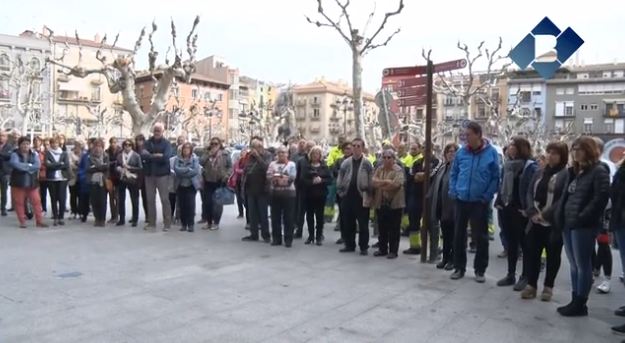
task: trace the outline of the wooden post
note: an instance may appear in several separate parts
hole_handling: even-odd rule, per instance
[[[427,197],[429,187],[430,179],[432,155],[432,119],[433,75],[434,67],[432,61],[428,59],[427,68],[427,92],[426,109],[425,132],[425,148],[424,161],[423,200],[423,204],[422,223],[420,231],[421,239],[421,262],[423,263],[427,261],[428,249],[429,243],[428,236],[430,224],[431,206]],[[430,252],[430,255],[434,254],[437,252]]]

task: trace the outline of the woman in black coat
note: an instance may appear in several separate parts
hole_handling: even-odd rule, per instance
[[[613,180],[610,191],[610,196],[612,204],[611,216],[610,218],[609,227],[613,234],[618,246],[620,255],[622,268],[625,268],[625,158],[620,163],[619,167],[613,178]],[[625,325],[612,327],[613,331],[620,334],[625,334]],[[615,314],[619,316],[625,316],[625,305],[616,310]]]
[[[49,141],[50,146],[45,153],[46,179],[51,200],[51,204],[53,216],[53,225],[64,225],[64,216],[66,208],[67,189],[67,185],[69,178],[69,171],[70,165],[68,152],[62,149],[57,138],[51,138]]]
[[[559,204],[557,216],[555,222],[557,227],[562,230],[565,250],[571,268],[572,300],[568,305],[558,308],[558,312],[564,316],[587,316],[587,300],[593,283],[592,266],[592,253],[594,249],[596,235],[601,227],[602,219],[608,200],[610,183],[608,170],[599,160],[599,151],[596,141],[588,136],[582,136],[573,143],[572,150],[574,162],[572,167],[568,169],[566,187]]]
[[[534,175],[527,193],[527,204],[526,213],[530,221],[528,225],[526,237],[526,253],[528,263],[526,267],[528,280],[528,284],[521,293],[522,299],[532,299],[536,297],[538,279],[541,267],[541,254],[544,248],[547,254],[546,261],[546,272],[543,291],[541,297],[541,301],[550,301],[552,297],[554,284],[561,262],[561,253],[563,244],[562,237],[562,232],[556,229],[552,223],[553,219],[553,214],[564,191],[566,178],[566,168],[568,161],[568,146],[563,142],[553,142],[548,145],[546,150],[547,154],[546,163],[544,167]]]
[[[306,217],[309,235],[305,244],[311,244],[316,241],[317,245],[321,246],[324,238],[323,234],[325,201],[327,196],[327,188],[331,181],[331,174],[326,164],[322,159],[322,150],[320,146],[315,146],[309,151],[308,161],[302,171],[302,180],[304,187],[306,213]]]
[[[99,227],[104,227],[106,218],[107,206],[107,192],[105,186],[105,182],[108,176],[109,168],[109,164],[108,155],[104,153],[104,142],[100,139],[95,141],[93,148],[88,157],[87,170],[87,183],[89,186],[89,196],[95,220],[94,226]]]

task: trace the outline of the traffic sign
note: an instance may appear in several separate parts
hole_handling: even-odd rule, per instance
[[[410,88],[402,88],[398,90],[397,89],[397,93],[400,98],[407,97],[422,96],[426,96],[427,87],[412,87]]]
[[[427,98],[425,97],[411,97],[407,98],[401,99],[398,100],[398,104],[400,107],[419,106],[424,106],[426,103]]]
[[[398,82],[398,86],[401,87],[407,87],[425,85],[427,84],[427,77],[415,77],[417,78],[412,78],[400,80]]]
[[[467,64],[467,63],[466,59],[457,59],[459,60],[455,60],[441,63],[437,64],[434,65],[434,72],[440,72],[452,70],[465,68]]]
[[[426,66],[412,66],[408,67],[385,68],[383,71],[383,77],[396,76],[412,76],[426,73]]]

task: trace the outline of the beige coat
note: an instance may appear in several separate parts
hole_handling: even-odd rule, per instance
[[[376,209],[380,209],[385,201],[386,200],[390,200],[390,207],[393,209],[401,209],[405,208],[405,193],[404,189],[405,179],[405,174],[403,168],[394,163],[392,171],[388,171],[381,167],[375,170],[373,181],[380,180],[391,180],[394,186],[392,191],[387,190],[383,190],[379,187],[374,187],[375,191],[373,200],[372,207]]]

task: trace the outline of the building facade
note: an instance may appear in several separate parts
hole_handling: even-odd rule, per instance
[[[160,119],[165,125],[168,136],[173,137],[180,135],[187,135],[189,139],[199,144],[204,143],[208,137],[217,137],[227,140],[229,136],[227,111],[228,105],[228,92],[230,85],[222,81],[195,73],[189,82],[179,79],[170,91],[163,113]],[[155,82],[151,75],[145,74],[136,78],[136,92],[137,100],[144,112],[150,109],[155,87]],[[155,74],[156,79],[160,78],[160,74]]]
[[[311,83],[293,87],[293,97],[296,125],[303,138],[315,140],[319,143],[335,144],[339,134],[352,139],[357,134],[355,126],[352,95],[352,91],[345,82],[332,82],[320,79]],[[378,108],[374,101],[374,95],[364,93],[365,127],[377,117]]]
[[[23,134],[51,134],[53,130],[53,123],[49,121],[53,96],[51,88],[51,69],[45,66],[46,58],[50,56],[51,52],[49,43],[32,37],[4,35],[0,34],[0,124],[2,129],[16,129]]]
[[[617,63],[615,64],[602,64],[583,66],[568,66],[559,70],[553,78],[547,81],[547,125],[549,129],[558,132],[572,130],[577,134],[585,133],[606,136],[622,136],[625,132],[625,63]]]

